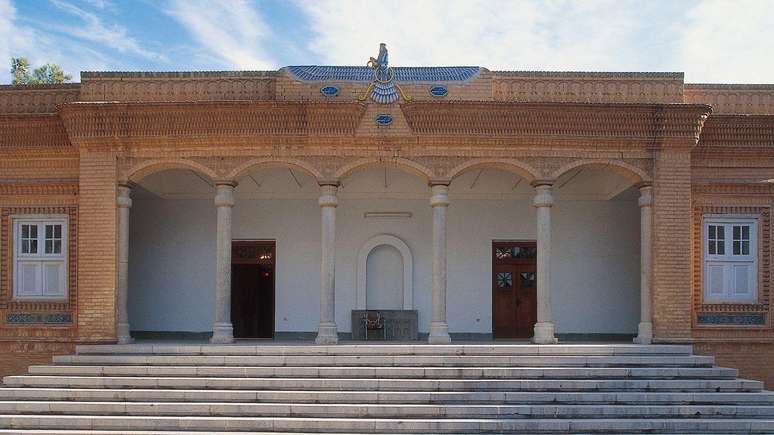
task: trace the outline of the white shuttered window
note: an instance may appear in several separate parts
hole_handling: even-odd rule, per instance
[[[757,221],[754,217],[716,216],[705,216],[703,228],[704,250],[703,254],[704,262],[704,303],[757,303]]]
[[[62,299],[67,297],[67,217],[28,217],[13,218],[14,240],[14,299]]]

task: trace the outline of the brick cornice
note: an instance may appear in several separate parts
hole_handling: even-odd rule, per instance
[[[699,147],[713,147],[774,148],[774,115],[712,115],[706,120],[699,143]]]
[[[60,114],[71,140],[76,143],[95,139],[105,144],[119,143],[126,138],[211,138],[222,137],[251,138],[265,136],[320,136],[353,135],[366,107],[358,103],[333,103],[254,101],[238,101],[234,102],[159,103],[74,103],[63,105]]]
[[[35,149],[48,148],[72,148],[64,127],[58,115],[54,114],[10,114],[8,115],[0,115],[0,150],[31,148]]]
[[[475,136],[565,137],[603,139],[631,139],[648,141],[658,145],[683,143],[691,146],[697,142],[703,124],[711,109],[705,105],[602,104],[592,103],[527,103],[467,102],[414,102],[401,105],[409,125],[416,135],[439,135],[449,134]]]

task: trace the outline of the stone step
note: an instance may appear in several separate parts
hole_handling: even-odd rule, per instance
[[[572,344],[550,345],[514,344],[461,344],[439,345],[415,344],[342,344],[331,346],[304,344],[295,344],[291,345],[268,343],[262,343],[257,345],[234,344],[226,345],[133,344],[125,345],[80,345],[76,347],[76,354],[86,355],[113,354],[186,355],[323,355],[449,355],[576,355],[679,355],[686,356],[692,354],[692,345],[646,345],[624,344]]]
[[[86,366],[64,365],[29,366],[29,373],[39,375],[115,376],[240,377],[368,378],[404,378],[467,379],[545,379],[640,378],[663,379],[688,378],[717,379],[734,379],[737,375],[737,369],[714,367],[660,368],[633,368],[615,367],[611,368],[533,367],[506,368],[500,367],[466,367],[462,368],[448,367],[278,367],[200,366]]]
[[[3,382],[9,386],[92,388],[150,388],[195,389],[325,390],[386,391],[607,391],[626,390],[663,391],[723,391],[728,392],[751,391],[762,391],[761,381],[738,379],[578,379],[567,380],[547,379],[369,379],[279,378],[174,377],[128,376],[124,377],[106,376],[62,376],[24,375],[4,377]]]
[[[676,433],[774,433],[774,419],[713,419],[695,418],[673,419],[642,419],[638,418],[618,419],[543,419],[520,418],[516,419],[501,418],[441,419],[307,418],[251,417],[100,416],[84,415],[0,415],[0,428],[17,429],[55,429],[90,430],[94,429],[139,430],[238,431],[292,432],[311,433],[318,432],[373,433],[387,432],[398,433],[542,433],[565,433],[569,432],[602,433],[670,432]]]
[[[774,418],[774,407],[755,405],[623,405],[598,404],[594,405],[552,404],[510,405],[452,404],[437,405],[433,404],[366,404],[344,403],[331,404],[261,403],[239,403],[133,402],[129,403],[111,402],[20,401],[0,401],[0,414],[53,414],[117,416],[121,415],[144,416],[195,416],[272,417],[340,418],[561,418],[690,418]]]
[[[0,400],[77,401],[178,402],[233,402],[269,403],[278,402],[301,403],[352,403],[367,404],[372,403],[395,404],[597,404],[640,405],[665,404],[679,405],[684,404],[728,404],[751,405],[774,405],[774,392],[723,393],[719,392],[691,393],[669,392],[664,393],[650,392],[513,392],[491,391],[457,392],[422,391],[410,392],[370,391],[322,391],[316,390],[294,391],[267,390],[199,390],[145,389],[87,389],[45,388],[18,388],[6,387],[0,389]]]
[[[334,367],[338,366],[395,367],[712,367],[715,358],[708,356],[679,356],[665,355],[654,356],[626,355],[622,356],[568,355],[547,356],[477,355],[433,355],[411,356],[379,355],[321,356],[277,355],[262,356],[202,355],[195,356],[187,355],[66,355],[53,357],[56,364],[84,365],[171,365],[194,366],[255,366]]]

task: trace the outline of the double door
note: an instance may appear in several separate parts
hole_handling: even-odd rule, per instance
[[[493,334],[494,338],[530,338],[533,334],[534,325],[537,321],[536,288],[536,258],[537,250],[535,241],[527,242],[492,242],[492,290]]]

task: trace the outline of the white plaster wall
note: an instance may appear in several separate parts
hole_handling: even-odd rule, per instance
[[[367,256],[366,265],[367,272],[366,279],[367,309],[403,309],[404,304],[403,297],[403,261],[401,253],[393,246],[382,245],[374,247]]]
[[[129,302],[130,325],[133,330],[146,331],[175,331],[198,332],[211,331],[214,317],[215,259],[215,209],[212,200],[144,200],[135,198],[130,213]]]
[[[639,211],[634,200],[571,200],[557,195],[553,216],[552,282],[554,315],[558,333],[633,333],[636,329],[639,304]],[[130,272],[130,320],[134,330],[179,331],[207,331],[211,328],[214,281],[215,210],[211,200],[136,200],[132,212]],[[426,183],[411,176],[394,176],[386,183],[380,171],[368,171],[358,178],[354,175],[341,191],[337,217],[336,274],[336,320],[341,332],[351,332],[350,311],[355,307],[357,254],[362,245],[374,235],[386,233],[404,240],[414,256],[414,306],[419,312],[420,332],[429,330],[432,222]],[[319,320],[320,218],[315,185],[297,174],[300,182],[296,192],[285,189],[274,198],[250,191],[246,181],[238,188],[234,217],[233,238],[277,240],[276,331],[315,331]],[[481,195],[492,199],[480,199],[460,186],[452,186],[448,222],[448,319],[451,332],[491,333],[491,244],[493,240],[533,240],[535,236],[535,212],[528,195]],[[410,212],[411,218],[384,219],[364,218],[364,212],[389,211]],[[510,173],[483,184],[486,189],[514,190]],[[279,193],[277,186],[268,185],[274,178],[257,179],[259,186]],[[519,186],[528,193],[532,188]]]

